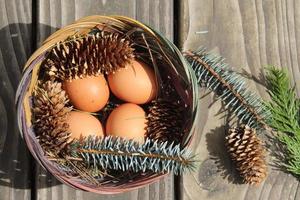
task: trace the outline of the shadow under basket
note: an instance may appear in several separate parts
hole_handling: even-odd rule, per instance
[[[67,174],[65,168],[50,160],[46,157],[44,152],[36,137],[33,126],[32,117],[32,98],[34,89],[41,77],[40,70],[43,65],[43,61],[47,58],[49,51],[59,43],[67,40],[75,35],[83,36],[91,33],[95,28],[111,30],[124,35],[136,45],[138,54],[137,57],[148,63],[152,63],[159,87],[158,97],[165,95],[164,90],[160,83],[166,80],[171,88],[176,94],[184,106],[184,134],[180,143],[182,148],[186,148],[190,143],[193,135],[196,129],[196,120],[198,113],[198,91],[197,82],[193,71],[184,59],[180,51],[176,48],[174,44],[151,28],[139,22],[129,18],[121,16],[90,16],[81,19],[59,30],[46,39],[40,48],[34,52],[27,62],[24,69],[23,76],[16,94],[16,98],[18,121],[20,131],[27,144],[28,148],[36,160],[43,168],[47,170],[60,181],[81,190],[103,194],[110,194],[123,192],[142,187],[153,182],[166,175],[166,173],[158,174],[151,171],[132,173],[120,180],[115,180],[103,182],[96,184],[90,182],[79,177],[72,177]]]

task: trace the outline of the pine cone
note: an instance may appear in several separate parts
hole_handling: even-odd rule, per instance
[[[39,84],[38,88],[35,90],[33,100],[33,113],[34,117],[33,124],[35,132],[40,144],[46,152],[49,151],[53,153],[57,154],[66,148],[71,141],[70,137],[70,133],[68,131],[68,124],[64,122],[66,119],[66,115],[70,112],[72,108],[66,106],[69,100],[64,90],[62,90],[62,84],[57,82],[48,81],[42,84]]]
[[[126,64],[130,63],[134,56],[131,42],[117,33],[111,33],[102,31],[83,37],[75,37],[66,41],[57,44],[50,52],[45,61],[44,65],[50,76],[62,80],[68,80],[80,78],[91,75],[107,74],[112,73],[121,68],[124,68]]]
[[[178,145],[182,140],[184,133],[183,127],[184,123],[183,118],[183,112],[182,108],[179,104],[170,101],[159,99],[151,102],[149,109],[149,113],[147,117],[148,121],[147,128],[147,137],[151,139],[163,141],[174,141]]]
[[[253,129],[246,125],[242,125],[241,127],[229,129],[228,135],[225,137],[226,141],[226,146],[231,158],[235,163],[238,170],[245,183],[252,184],[258,184],[262,182],[265,178],[267,174],[267,168],[265,160],[265,152],[263,147],[259,138],[257,138],[255,129]]]

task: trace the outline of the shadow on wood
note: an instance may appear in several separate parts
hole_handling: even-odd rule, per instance
[[[258,76],[256,76],[248,72],[244,69],[243,68],[241,73],[237,73],[239,74],[246,79],[253,81],[259,85],[265,88],[266,88],[266,80],[264,74],[264,70],[263,68],[259,69],[260,71],[260,72]]]
[[[225,133],[228,129],[224,126],[220,126],[213,129],[208,133],[206,135],[206,144],[209,155],[209,159],[205,162],[211,163],[210,170],[215,171],[216,174],[221,176],[224,179],[231,183],[238,184],[242,184],[242,180],[239,177],[238,173],[235,168],[228,155],[225,144]],[[202,177],[201,170],[199,172],[199,178],[200,182],[203,178],[203,181],[207,182],[207,178]],[[205,169],[206,174],[207,173],[207,169]]]
[[[15,94],[21,75],[21,69],[31,51],[31,34],[27,31],[31,32],[31,24],[11,24],[6,26],[0,30],[0,106],[1,114],[0,115],[1,120],[0,127],[1,132],[0,139],[0,185],[17,188],[31,188],[30,175],[30,160],[29,154],[25,146],[24,142],[20,137],[16,121],[16,111],[14,101]]]
[[[1,190],[1,186],[20,189],[26,189],[33,188],[35,183],[34,179],[35,175],[35,163],[28,150],[24,141],[20,136],[16,120],[16,108],[14,103],[15,93],[22,75],[22,68],[29,57],[34,50],[36,38],[34,38],[35,34],[32,34],[32,24],[27,24],[17,23],[15,24],[10,24],[0,30],[0,132],[0,192]],[[39,23],[39,27],[43,27],[43,30],[53,30],[54,28]],[[60,184],[58,181],[53,181],[48,186]]]

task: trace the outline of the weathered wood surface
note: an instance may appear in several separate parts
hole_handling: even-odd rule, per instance
[[[190,0],[184,2],[185,8],[188,8],[188,12],[184,12],[186,20],[181,21],[184,32],[182,38],[184,49],[194,49],[200,46],[205,46],[210,50],[222,55],[231,66],[248,77],[252,89],[257,91],[263,98],[267,98],[260,71],[267,65],[287,67],[296,83],[296,90],[300,92],[299,52],[300,38],[300,1],[284,0],[245,1],[233,0],[229,1],[215,0]],[[221,101],[215,101],[213,95],[208,95],[200,100],[201,117],[199,121],[200,130],[192,145],[199,155],[201,163],[196,172],[182,177],[181,184],[181,198],[185,200],[196,200],[200,199],[215,200],[273,200],[300,199],[299,183],[296,178],[276,169],[269,165],[269,175],[265,182],[259,186],[249,186],[241,183],[225,151],[224,143],[225,121],[221,114],[217,114],[221,108]],[[203,89],[202,94],[207,93]]]
[[[58,28],[62,27],[83,16],[98,14],[106,15],[113,14],[124,15],[135,18],[152,26],[173,40],[174,30],[174,4],[173,0],[75,0],[19,0],[0,0],[0,200],[13,199],[34,199],[47,200],[62,199],[66,200],[81,199],[91,200],[96,199],[147,199],[151,200],[162,199],[172,199],[196,200],[200,199],[215,200],[273,200],[300,199],[299,185],[297,179],[270,166],[268,179],[261,186],[249,186],[242,184],[226,154],[224,144],[225,120],[219,112],[222,107],[220,101],[216,101],[212,94],[206,96],[200,100],[201,116],[199,122],[199,131],[191,147],[199,154],[201,162],[196,172],[182,177],[179,183],[174,184],[174,177],[170,176],[157,183],[135,191],[117,195],[99,195],[78,191],[60,183],[52,176],[36,165],[36,171],[32,171],[33,163],[24,144],[19,135],[15,117],[14,94],[21,76],[21,70],[23,65],[35,46],[39,46],[43,40]],[[252,89],[257,91],[263,98],[268,98],[261,77],[261,69],[268,64],[287,67],[293,76],[298,93],[300,94],[300,74],[298,57],[300,56],[300,21],[300,0],[255,0],[251,1],[233,0],[229,1],[215,0],[181,0],[176,4],[180,23],[179,45],[186,49],[194,49],[199,46],[203,46],[225,57],[226,61],[248,78]],[[35,24],[36,33],[32,34],[32,20]],[[206,94],[206,90],[201,90],[201,94]]]
[[[26,1],[2,0],[0,2],[0,200],[27,200],[31,199],[31,180],[30,157],[26,147],[23,141],[20,137],[16,121],[16,111],[14,103],[15,92],[21,77],[21,70],[28,57],[31,53],[31,22],[32,18],[31,11],[31,0]]]
[[[125,15],[139,20],[150,25],[164,34],[170,39],[173,39],[173,0],[113,0],[97,0],[81,1],[65,0],[61,1],[53,0],[39,0],[38,3],[37,14],[38,12],[37,42],[39,47],[41,42],[58,28],[62,27],[71,23],[75,20],[88,15]],[[135,191],[125,193],[116,195],[99,195],[75,190],[65,185],[60,184],[54,177],[37,166],[36,181],[36,197],[40,200],[52,200],[57,199],[72,200],[79,199],[92,200],[96,199],[131,200],[137,199],[144,200],[155,200],[159,199],[164,200],[174,200],[174,183],[173,176],[169,176],[156,183]]]

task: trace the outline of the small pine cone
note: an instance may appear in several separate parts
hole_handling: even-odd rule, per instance
[[[65,122],[67,114],[73,109],[65,105],[69,102],[69,100],[64,90],[62,90],[62,84],[57,82],[49,81],[38,85],[38,88],[35,90],[33,98],[33,110],[32,108],[34,118],[33,120],[33,124],[36,135],[39,142],[45,151],[50,151],[53,153],[57,154],[66,148],[67,144],[71,143],[70,134],[68,131],[68,124]]]
[[[267,168],[265,158],[265,152],[260,140],[256,135],[256,131],[248,126],[243,124],[241,127],[229,129],[228,135],[225,138],[226,142],[226,146],[232,160],[235,162],[237,169],[244,180],[244,182],[252,185],[261,183],[265,178],[267,174]]]
[[[125,67],[134,57],[132,45],[129,40],[117,33],[111,33],[102,31],[83,37],[75,37],[63,42],[57,44],[49,53],[45,61],[44,65],[47,70],[50,77],[59,79],[60,80],[68,80],[80,78],[87,76],[113,73],[119,69]]]
[[[181,142],[184,134],[184,130],[183,128],[184,124],[183,117],[183,110],[180,104],[165,100],[159,99],[151,102],[151,104],[149,108],[149,112],[147,118],[148,123],[147,126],[147,137],[151,139],[163,141],[168,141],[172,142],[173,140],[177,145]]]

